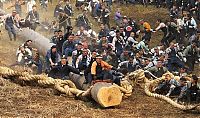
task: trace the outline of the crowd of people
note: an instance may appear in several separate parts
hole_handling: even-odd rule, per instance
[[[138,23],[133,19],[127,17],[129,16],[123,16],[119,9],[116,10],[114,18],[116,26],[112,27],[109,24],[111,9],[105,5],[108,5],[96,0],[92,5],[91,14],[97,21],[101,22],[100,31],[96,33],[91,27],[88,17],[87,8],[83,7],[83,13],[77,19],[77,26],[80,27],[78,32],[73,32],[73,27],[69,26],[66,28],[66,32],[63,33],[62,30],[56,30],[54,36],[50,39],[54,43],[57,50],[55,55],[60,55],[64,58],[72,57],[72,66],[80,71],[83,71],[86,79],[85,83],[90,83],[94,80],[104,80],[109,78],[117,83],[120,83],[119,78],[116,79],[112,70],[121,72],[125,75],[138,69],[143,69],[147,71],[146,76],[153,79],[164,76],[164,81],[160,83],[156,89],[155,87],[155,92],[169,96],[178,95],[179,100],[186,99],[190,102],[192,101],[195,95],[195,100],[199,102],[199,89],[197,85],[198,77],[195,75],[188,77],[194,70],[194,65],[200,62],[200,45],[198,33],[199,33],[197,23],[199,18],[198,13],[199,6],[199,1],[188,1],[187,6],[177,4],[168,4],[170,20],[162,21],[161,19],[157,19],[157,25],[155,29],[151,29],[150,23],[142,19]],[[163,36],[159,44],[153,48],[149,48],[152,33],[157,33],[160,29],[163,33]],[[57,64],[58,57],[53,60],[56,60],[51,64],[53,65]],[[171,73],[181,78],[176,80]],[[141,24],[144,29],[139,29]],[[78,3],[79,6],[81,10],[81,7],[80,3]],[[143,34],[141,39],[138,38]],[[191,6],[194,2],[195,6]],[[185,14],[186,11],[189,12]]]
[[[67,79],[70,72],[78,74],[85,77],[86,81],[83,84],[91,84],[97,80],[109,80],[117,84],[120,84],[120,80],[125,75],[138,69],[142,69],[145,70],[145,75],[150,79],[154,79],[160,77],[164,77],[163,81],[156,87],[154,92],[168,96],[178,95],[179,101],[185,98],[191,103],[195,95],[195,100],[199,100],[200,93],[198,83],[198,77],[195,75],[190,76],[195,69],[195,67],[200,61],[200,47],[198,23],[199,21],[199,0],[176,0],[175,2],[172,0],[167,0],[163,4],[164,0],[149,1],[161,7],[165,3],[169,11],[170,18],[165,21],[161,19],[157,19],[157,26],[152,27],[148,21],[143,19],[137,22],[127,16],[123,16],[119,8],[115,10],[114,18],[115,26],[110,26],[110,16],[112,8],[108,7],[113,3],[109,0],[104,0],[104,3],[100,0],[91,0],[85,1],[81,0],[77,0],[76,6],[78,10],[82,10],[82,14],[78,15],[76,23],[76,26],[71,26],[71,18],[74,13],[71,2],[67,0],[65,1],[59,1],[54,10],[54,17],[58,18],[59,27],[54,27],[54,36],[51,37],[50,42],[55,44],[47,52],[45,59],[45,67],[42,67],[43,64],[33,58],[31,53],[32,49],[28,46],[27,42],[23,45],[19,47],[18,56],[18,62],[21,63],[23,58],[28,60],[23,60],[26,64],[35,64],[38,68],[38,73],[42,73],[42,68],[45,68],[45,72],[51,77],[56,78]],[[150,48],[150,43],[152,39],[152,34],[159,31],[163,32],[161,40],[157,46]],[[96,21],[100,22],[100,30],[96,33],[92,27],[90,21],[88,18],[89,12]],[[39,20],[32,12],[35,6],[33,4],[32,9],[27,16],[31,19]],[[120,0],[120,2],[134,3],[138,1],[130,0]],[[6,25],[14,21],[8,17],[6,19]],[[74,31],[74,27],[79,27],[79,31]],[[179,76],[181,79],[176,79],[174,75]],[[15,9],[12,14],[19,13]],[[11,28],[7,28],[8,31],[13,32]],[[143,3],[148,3],[147,0],[143,0]],[[88,4],[84,5],[86,1]]]

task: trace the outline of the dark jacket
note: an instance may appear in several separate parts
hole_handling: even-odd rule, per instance
[[[71,72],[72,72],[76,74],[80,74],[79,70],[71,66],[67,65],[62,65],[61,63],[57,63],[59,64],[51,70],[48,75],[49,77],[62,79],[63,78],[70,75],[68,74]]]

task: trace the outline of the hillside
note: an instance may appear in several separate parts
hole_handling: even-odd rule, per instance
[[[36,85],[28,86],[24,83],[19,84],[14,82],[14,78],[4,79],[0,77],[0,117],[38,117],[57,118],[61,117],[64,118],[102,118],[134,118],[139,117],[144,118],[148,117],[165,118],[173,118],[180,117],[185,118],[189,117],[192,118],[196,118],[200,115],[196,113],[191,113],[185,112],[175,108],[163,101],[146,96],[143,89],[138,86],[135,87],[132,96],[127,99],[124,99],[120,106],[104,109],[99,106],[93,101],[90,102],[86,101],[86,102],[65,96],[50,88],[44,88]],[[156,27],[155,22],[157,18],[165,19],[168,14],[165,8],[157,9],[154,7],[150,6],[146,8],[140,5],[134,6],[120,6],[124,15],[133,17],[137,20],[144,19],[150,22],[153,28]],[[0,34],[0,66],[8,66],[15,63],[16,57],[16,50],[21,43],[23,43],[19,36],[17,41],[9,41],[7,33],[4,29],[1,36]],[[48,9],[48,15],[45,11],[40,9],[41,19],[44,20],[45,18],[52,19],[53,9],[54,8],[51,4]],[[157,45],[161,37],[162,33],[153,34],[153,38],[151,43],[151,47]],[[90,21],[94,24],[94,29],[98,32],[98,24],[93,20]],[[48,38],[53,35],[46,32],[39,32]],[[81,12],[77,11],[76,15]],[[118,6],[114,5],[114,9]],[[198,74],[199,70],[196,71]],[[55,7],[55,1],[54,4]],[[25,9],[25,7],[22,8]]]

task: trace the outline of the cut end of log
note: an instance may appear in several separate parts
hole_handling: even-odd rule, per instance
[[[92,96],[95,101],[99,103],[102,107],[107,107],[116,106],[120,104],[122,100],[122,94],[119,88],[109,83],[96,83],[91,91]]]

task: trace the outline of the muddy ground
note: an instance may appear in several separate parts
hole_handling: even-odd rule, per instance
[[[60,94],[52,88],[46,88],[34,85],[34,86],[23,84],[16,83],[12,80],[15,78],[6,79],[4,78],[0,78],[0,117],[43,117],[50,118],[54,117],[59,118],[59,117],[66,118],[77,118],[81,117],[86,118],[132,118],[139,117],[144,118],[148,117],[159,118],[180,118],[194,117],[195,118],[200,117],[200,114],[196,113],[181,111],[178,109],[173,107],[167,103],[163,101],[146,96],[142,87],[138,86],[135,87],[132,96],[127,99],[124,99],[120,105],[116,107],[108,108],[102,108],[97,104],[93,101],[82,101],[75,98],[70,98],[62,94]],[[9,41],[7,34],[4,29],[1,36],[0,34],[0,66],[8,66],[15,63],[16,57],[15,55],[17,47],[22,43],[22,41],[19,36],[17,41]],[[166,16],[167,12],[163,9],[156,11],[152,6],[150,10],[146,9],[139,9],[142,7],[137,5],[135,11],[140,12],[136,15],[133,15],[136,18],[145,17],[148,21],[149,17],[155,25],[155,13],[159,13],[161,18]],[[122,6],[124,14],[131,16],[133,12],[125,12],[126,7]],[[152,45],[159,40],[154,35]],[[40,32],[44,35],[50,36],[48,33]],[[199,69],[195,72],[199,74]],[[52,10],[52,6],[50,6],[50,10]],[[145,15],[146,12],[149,16]],[[144,12],[143,16],[141,14]]]

